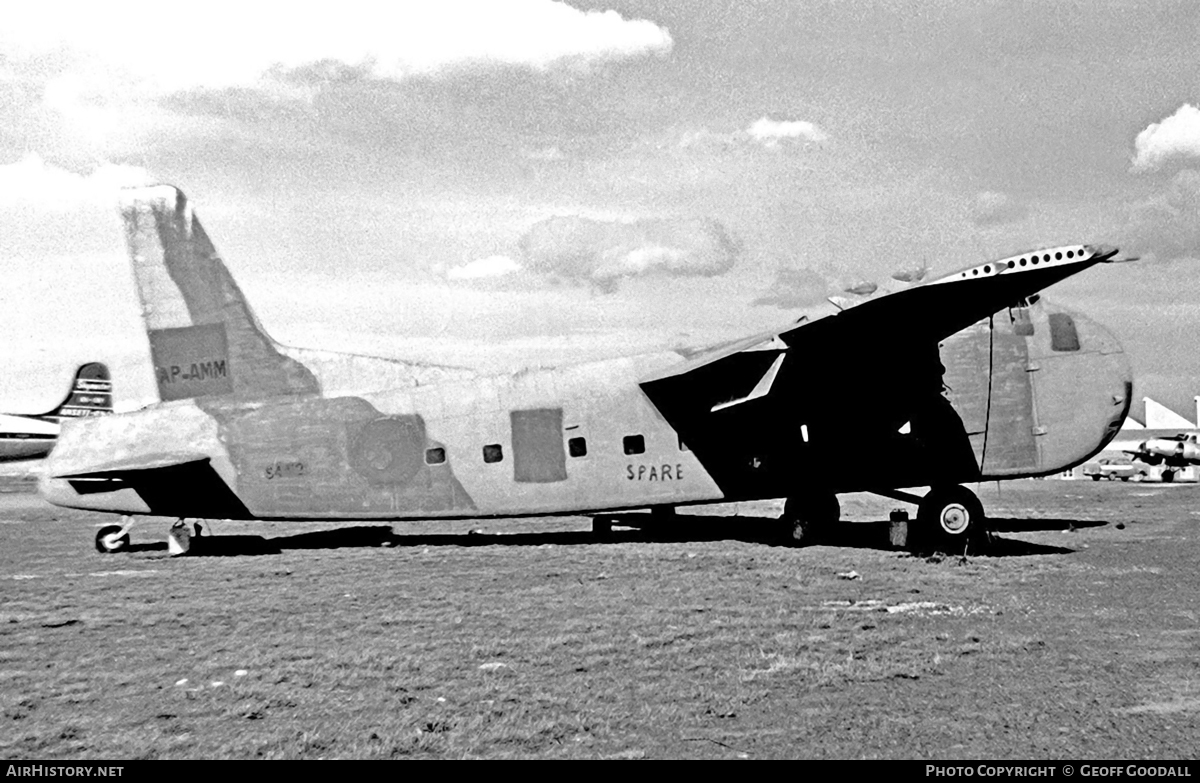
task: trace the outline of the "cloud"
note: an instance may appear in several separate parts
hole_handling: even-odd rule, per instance
[[[974,197],[971,209],[973,223],[980,226],[1005,224],[1020,221],[1026,217],[1028,210],[1025,204],[1016,201],[1004,193],[989,191],[982,191]]]
[[[292,3],[215,1],[196,6],[148,1],[121,4],[78,4],[67,13],[56,7],[29,3],[6,10],[4,26],[0,27],[0,61],[41,62],[51,77],[47,97],[59,102],[80,92],[110,97],[157,96],[193,89],[256,88],[292,72],[329,79],[350,74],[397,81],[416,75],[431,76],[459,69],[500,66],[544,70],[561,67],[584,69],[597,64],[670,53],[674,43],[668,30],[646,19],[626,19],[614,11],[583,11],[552,0],[443,0],[437,3],[385,3],[344,0],[332,11],[310,13]]]
[[[772,306],[782,309],[809,307],[824,302],[828,294],[829,282],[822,274],[810,269],[779,268],[776,278],[768,291],[754,301],[753,305]]]
[[[445,271],[446,278],[451,281],[469,281],[499,278],[518,272],[522,269],[521,265],[508,256],[500,255],[494,255],[450,268]]]
[[[1132,172],[1142,172],[1156,170],[1172,159],[1185,158],[1200,158],[1200,108],[1184,103],[1174,114],[1157,123],[1153,123],[1139,133],[1135,140],[1135,154],[1132,160]]]
[[[52,212],[70,211],[84,204],[96,204],[113,202],[120,188],[153,184],[153,180],[145,170],[139,167],[111,164],[103,164],[85,176],[47,163],[37,153],[27,153],[18,162],[0,166],[0,207],[29,206]]]
[[[573,283],[587,283],[606,293],[615,290],[622,279],[657,274],[671,276],[717,276],[733,268],[741,247],[718,221],[703,219],[648,219],[630,222],[606,221],[575,216],[550,218],[533,225],[519,242],[528,270]]]
[[[739,147],[760,147],[773,150],[783,147],[805,147],[810,144],[824,142],[829,139],[828,134],[812,122],[802,121],[774,120],[764,115],[745,129],[722,134],[704,128],[685,132],[680,139],[679,146],[683,148],[714,148],[729,149]]]
[[[754,122],[744,133],[752,140],[769,148],[774,148],[785,142],[821,142],[827,140],[828,136],[813,123],[805,121],[776,121],[765,116]]]
[[[1129,221],[1119,242],[1123,250],[1131,254],[1145,256],[1146,260],[1173,261],[1183,259],[1200,259],[1200,170],[1186,169],[1178,172],[1164,192],[1155,197],[1134,206],[1130,213]]]

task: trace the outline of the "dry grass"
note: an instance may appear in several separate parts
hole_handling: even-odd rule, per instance
[[[209,556],[168,559],[162,542],[166,521],[134,528],[134,552],[103,557],[90,549],[97,517],[55,510],[7,495],[0,505],[0,751],[5,758],[683,757],[1194,758],[1200,718],[1195,564],[1200,554],[1194,487],[1163,488],[1139,497],[1121,486],[1026,481],[983,496],[1004,531],[989,557],[918,557],[869,545],[791,549],[764,544],[762,507],[738,508],[743,517],[707,516],[679,540],[652,542],[629,530],[599,544],[579,518],[378,527],[220,525]],[[854,497],[845,504],[851,522],[884,520],[892,503]],[[864,525],[846,542],[880,540]]]

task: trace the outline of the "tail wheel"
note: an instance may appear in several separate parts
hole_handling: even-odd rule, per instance
[[[131,542],[128,533],[122,535],[123,526],[115,525],[109,525],[101,528],[96,534],[95,545],[98,552],[106,554],[120,552],[127,548]]]
[[[840,519],[840,505],[835,494],[816,494],[787,500],[781,521],[784,540],[796,546],[814,544],[827,537],[831,529]]]
[[[937,542],[951,546],[965,543],[982,533],[984,529],[984,513],[982,505],[973,492],[961,486],[934,487],[922,500],[918,508],[918,518],[925,532],[931,535]]]

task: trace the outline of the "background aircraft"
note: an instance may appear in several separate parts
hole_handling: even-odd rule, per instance
[[[820,318],[685,356],[672,352],[487,376],[450,368],[280,346],[266,334],[184,198],[174,187],[160,186],[129,191],[123,215],[161,402],[138,411],[68,424],[39,482],[41,493],[54,504],[131,515],[96,536],[101,552],[123,548],[133,515],[281,520],[422,519],[588,513],[767,498],[787,498],[780,531],[804,543],[839,518],[838,493],[868,491],[917,504],[921,530],[961,545],[982,527],[984,509],[962,482],[1046,475],[1078,464],[1100,450],[1116,433],[1130,406],[1131,369],[1118,342],[1094,321],[1033,296],[1047,286],[1116,256],[1117,250],[1078,245],[1051,248],[982,264]],[[868,459],[888,465],[887,471],[858,469]],[[924,498],[900,488],[930,486]]]
[[[43,414],[0,414],[0,462],[41,458],[51,451],[60,432],[60,422],[64,419],[104,415],[112,412],[112,386],[108,369],[103,363],[88,363],[79,367],[75,375],[70,392],[59,406]]]
[[[1162,465],[1179,468],[1200,464],[1200,433],[1190,432],[1170,436],[1151,438],[1139,443],[1136,449],[1124,452],[1137,459],[1151,465]]]

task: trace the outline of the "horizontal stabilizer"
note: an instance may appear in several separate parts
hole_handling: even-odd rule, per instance
[[[250,519],[254,517],[236,494],[213,468],[207,455],[176,453],[153,455],[107,464],[94,470],[53,476],[67,481],[79,495],[92,495],[131,489],[147,504],[151,515],[214,519]]]
[[[132,459],[108,463],[101,469],[77,473],[56,475],[52,478],[69,479],[112,478],[147,471],[209,461],[209,455],[192,453],[168,453],[153,455],[143,455]]]

